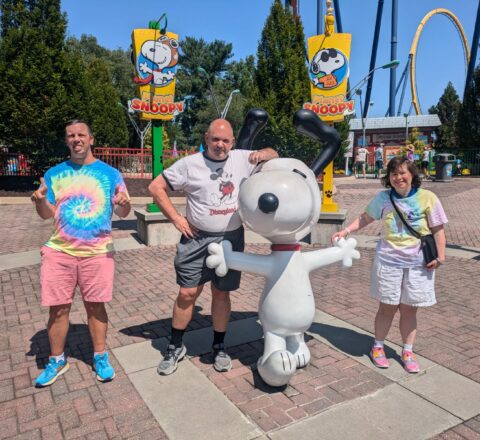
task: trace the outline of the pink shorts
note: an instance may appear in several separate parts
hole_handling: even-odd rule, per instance
[[[73,303],[76,285],[78,285],[84,301],[91,302],[106,302],[111,301],[112,297],[114,270],[114,261],[113,252],[91,257],[76,257],[43,245],[41,249],[41,264],[40,279],[42,291],[42,306],[53,306]]]

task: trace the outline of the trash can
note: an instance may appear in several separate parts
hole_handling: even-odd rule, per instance
[[[453,182],[452,172],[453,170],[453,164],[456,163],[456,159],[455,155],[446,153],[439,153],[434,156],[433,160],[435,164],[435,181],[446,182]]]

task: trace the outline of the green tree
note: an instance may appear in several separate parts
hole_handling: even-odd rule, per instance
[[[85,103],[84,108],[85,120],[89,121],[95,136],[95,144],[101,146],[106,146],[125,147],[128,143],[128,132],[126,123],[124,110],[118,105],[119,99],[118,94],[113,84],[110,71],[106,63],[99,59],[95,59],[89,63],[85,70],[86,82],[87,86],[84,91],[82,98]]]
[[[449,82],[437,105],[430,108],[429,113],[438,115],[442,124],[438,130],[438,138],[436,144],[436,149],[453,149],[458,147],[457,132],[456,126],[461,103],[453,85],[451,82]]]
[[[89,120],[97,134],[97,141],[108,144],[126,143],[126,123],[121,109],[116,105],[118,95],[113,87],[108,67],[100,61],[85,60],[81,53],[65,45],[66,17],[60,10],[60,0],[1,0],[2,11],[0,49],[0,142],[22,152],[29,154],[39,172],[66,157],[68,152],[64,143],[64,125],[69,119],[78,118]]]
[[[64,123],[67,117],[71,115],[72,104],[71,95],[71,85],[62,80],[66,76],[76,84],[79,74],[74,70],[78,65],[75,60],[70,59],[63,50],[66,21],[65,15],[60,12],[60,0],[42,0],[34,1],[2,0],[2,12],[0,50],[0,141],[21,151],[33,154],[40,167],[47,166],[50,161],[66,154],[66,149],[62,141]]]
[[[458,113],[457,132],[458,144],[461,149],[471,149],[480,147],[480,68],[478,65],[474,72],[473,84],[468,90],[464,97],[463,102]]]
[[[303,27],[299,17],[294,19],[289,9],[285,9],[280,0],[275,0],[273,4],[263,29],[257,52],[257,66],[254,79],[254,87],[249,106],[264,108],[268,113],[270,118],[266,128],[261,136],[261,143],[275,148],[282,156],[293,157],[309,162],[317,155],[320,146],[304,137],[297,134],[292,123],[293,114],[308,100],[310,95]]]
[[[66,41],[68,51],[81,59],[83,66],[82,70],[84,77],[81,88],[81,98],[82,102],[77,110],[84,114],[83,118],[91,123],[96,139],[96,145],[125,147],[129,145],[129,122],[125,110],[117,104],[134,96],[134,87],[128,85],[128,81],[133,84],[131,62],[126,66],[127,57],[125,52],[120,49],[114,52],[100,46],[94,36],[82,35],[80,39],[70,38]],[[132,128],[130,134],[132,138],[136,135]],[[131,78],[127,77],[128,71]]]
[[[198,67],[204,68],[212,86],[220,112],[222,111],[231,91],[237,88],[241,90],[246,83],[243,72],[247,72],[243,61],[229,63],[228,60],[233,56],[231,44],[218,40],[208,43],[201,39],[186,37],[180,44],[180,59],[177,74],[177,83],[176,98],[186,100],[186,110],[176,118],[173,133],[179,147],[189,148],[193,146],[198,146],[203,140],[203,136],[210,122],[218,116],[205,74],[198,71]],[[243,119],[244,100],[237,95],[232,101],[228,117],[234,128],[238,130]],[[246,62],[252,64],[251,59]]]

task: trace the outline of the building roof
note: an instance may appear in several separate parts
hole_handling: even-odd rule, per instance
[[[399,116],[395,117],[368,118],[366,120],[366,130],[379,129],[384,129],[405,128],[406,124],[406,118],[403,116]],[[436,113],[431,115],[412,115],[408,116],[408,127],[412,128],[415,127],[437,127],[441,125],[441,121]],[[350,130],[362,130],[362,122],[360,117],[355,119],[351,119],[349,123]]]

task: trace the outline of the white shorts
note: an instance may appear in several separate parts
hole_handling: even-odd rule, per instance
[[[375,256],[372,269],[371,278],[370,295],[382,303],[393,305],[403,304],[418,307],[426,307],[436,304],[436,300],[434,286],[435,274],[435,270],[429,270],[423,266],[417,266],[409,268],[396,267],[382,262]]]

